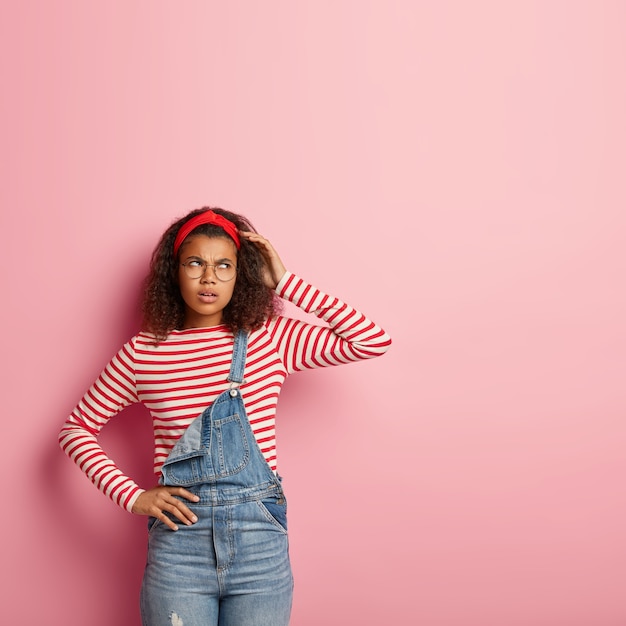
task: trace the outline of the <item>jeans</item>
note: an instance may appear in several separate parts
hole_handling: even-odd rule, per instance
[[[292,599],[293,580],[289,561],[287,532],[276,513],[287,505],[268,501],[255,500],[236,504],[215,506],[201,503],[189,505],[200,521],[191,526],[180,525],[175,533],[159,520],[153,521],[149,534],[148,555],[141,597],[141,612],[144,626],[286,626],[289,622]]]

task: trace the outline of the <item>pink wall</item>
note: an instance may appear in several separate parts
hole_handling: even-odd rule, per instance
[[[68,2],[15,2],[0,18],[1,71],[3,300],[4,346],[2,445],[4,601],[2,623],[138,626],[137,596],[145,552],[144,520],[119,510],[93,489],[57,448],[56,435],[62,421],[106,361],[137,328],[136,295],[152,246],[171,219],[207,202],[246,213],[276,245],[289,268],[367,312],[393,335],[394,347],[380,360],[292,377],[279,406],[279,461],[290,499],[291,550],[297,581],[293,625],[558,626],[618,626],[626,623],[626,457],[625,331],[626,3],[617,1],[245,2]],[[149,485],[150,434],[145,412],[131,409],[106,430],[102,441],[120,465]]]

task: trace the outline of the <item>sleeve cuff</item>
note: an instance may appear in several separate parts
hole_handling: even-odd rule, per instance
[[[132,513],[132,509],[136,501],[141,494],[145,492],[145,489],[143,489],[139,488],[132,496],[126,504],[124,508],[130,513]]]

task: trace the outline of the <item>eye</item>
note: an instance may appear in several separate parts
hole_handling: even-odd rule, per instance
[[[192,259],[192,260],[187,261],[186,265],[190,267],[195,268],[204,267],[204,262],[196,259]]]
[[[217,269],[230,270],[233,266],[231,263],[227,262],[221,262],[217,265]]]

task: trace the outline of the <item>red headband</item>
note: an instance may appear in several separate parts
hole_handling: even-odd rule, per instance
[[[176,256],[181,245],[187,236],[197,227],[204,224],[213,224],[223,229],[233,240],[238,250],[240,249],[240,241],[237,228],[234,223],[210,210],[208,210],[193,217],[182,226],[177,234],[174,244],[173,251],[174,256]]]

